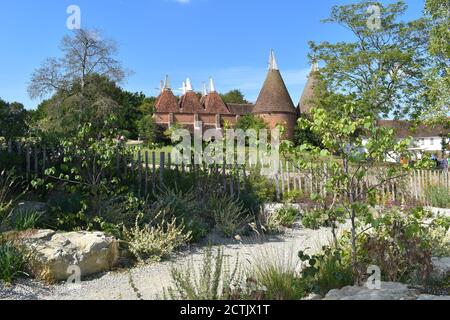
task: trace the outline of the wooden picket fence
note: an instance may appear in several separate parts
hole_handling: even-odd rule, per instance
[[[211,166],[204,165],[176,165],[171,158],[171,153],[139,150],[136,155],[125,159],[117,154],[115,177],[128,178],[131,184],[134,184],[141,195],[147,195],[156,190],[164,183],[165,171],[173,171],[177,174],[194,174],[196,183],[193,187],[200,189],[205,186],[215,185],[217,191],[222,191],[237,197],[242,191],[247,191],[248,178],[255,166],[229,165],[224,164]],[[398,179],[383,184],[377,185],[377,173],[368,174],[366,180],[359,185],[360,191],[376,184],[379,198],[385,201],[402,202],[413,200],[429,206],[428,190],[432,186],[444,188],[450,192],[450,174],[441,170],[416,170]],[[328,178],[326,162],[321,169],[311,169],[301,170],[296,166],[286,161],[280,164],[280,170],[278,174],[267,175],[275,187],[278,200],[282,201],[286,194],[296,190],[305,195],[316,194],[326,195],[325,185]],[[19,156],[23,160],[20,170],[29,178],[36,176],[45,176],[46,169],[61,161],[63,155],[60,149],[42,146],[22,146],[12,143],[8,143],[7,147],[0,151]]]

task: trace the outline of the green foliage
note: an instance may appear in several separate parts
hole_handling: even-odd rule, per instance
[[[144,115],[138,122],[138,128],[139,136],[144,140],[147,145],[153,144],[153,143],[157,142],[158,132],[157,127],[152,115]]]
[[[156,223],[145,224],[144,227],[140,227],[138,217],[134,228],[130,229],[124,229],[123,233],[125,241],[127,242],[130,252],[141,262],[157,262],[168,257],[178,248],[190,241],[191,237],[191,232],[185,232],[184,226],[178,226],[176,218],[175,218],[170,222],[166,222],[163,217],[162,222]]]
[[[14,204],[18,199],[20,195],[17,195],[20,184],[19,179],[15,175],[14,171],[10,170],[11,171],[2,170],[4,171],[0,171],[0,230],[9,219]]]
[[[299,257],[304,265],[301,275],[301,280],[302,286],[305,292],[319,294],[323,296],[333,289],[337,289],[354,284],[353,275],[351,264],[351,255],[350,250],[346,250],[329,247],[323,247],[322,252],[312,256],[307,254],[303,251],[299,252]]]
[[[282,208],[277,210],[275,214],[276,218],[275,218],[279,224],[280,225],[288,228],[293,226],[300,216],[300,214],[299,210],[291,206],[285,206]]]
[[[0,239],[0,280],[1,280],[7,283],[11,283],[15,279],[20,276],[25,275],[26,268],[28,259],[24,249],[15,245],[11,241],[7,241]]]
[[[227,93],[221,95],[222,100],[227,104],[229,103],[244,104],[248,103],[243,94],[240,90],[236,89],[237,90],[232,90]]]
[[[266,177],[262,175],[260,170],[254,169],[249,172],[247,182],[246,180],[248,193],[254,195],[260,205],[267,203],[276,202],[276,189],[274,184]]]
[[[396,210],[384,213],[384,215],[372,222],[373,229],[371,232],[363,234],[358,244],[359,248],[358,254],[362,265],[378,265],[381,269],[382,275],[385,281],[416,283],[425,283],[429,277],[432,270],[432,260],[433,252],[439,244],[445,243],[445,236],[449,229],[450,225],[450,219],[445,217],[433,219],[432,214],[420,208],[416,208],[410,212],[403,212]],[[361,275],[366,270],[361,270]]]
[[[244,131],[251,130],[255,130],[259,135],[259,131],[264,129],[268,129],[268,127],[266,123],[262,118],[252,114],[249,114],[244,116],[240,117],[236,125],[236,128]]]
[[[33,209],[22,209],[20,210],[15,210],[14,215],[15,213],[15,219],[14,224],[16,232],[17,231],[24,231],[37,228],[39,221],[43,215],[44,214]]]
[[[173,268],[171,271],[173,286],[164,290],[164,297],[173,300],[230,300],[234,291],[241,286],[243,278],[241,269],[239,265],[239,261],[237,258],[234,265],[230,265],[230,261],[224,254],[223,249],[219,248],[215,254],[211,248],[207,248],[204,253],[202,266],[198,271],[192,259],[185,268]]]
[[[178,190],[178,188],[170,189],[172,188],[162,187],[156,195],[156,199],[153,207],[155,212],[163,212],[165,217],[171,218],[175,217],[179,223],[183,224],[187,231],[191,232],[193,242],[200,240],[208,233],[208,225],[204,218],[204,205],[197,199],[197,195],[192,191],[185,192]]]
[[[264,210],[262,208],[259,217],[259,221],[264,231],[268,233],[278,233],[282,232],[284,228],[292,227],[299,217],[301,213],[296,209],[289,206],[286,206],[276,211]]]
[[[239,228],[245,224],[246,220],[243,214],[244,213],[244,209],[242,204],[231,197],[227,196],[219,195],[213,195],[210,200],[208,206],[207,210],[211,212],[212,217],[214,218],[216,228],[221,231],[222,234],[229,237],[233,237],[237,235]]]
[[[449,190],[445,187],[434,186],[430,186],[427,190],[426,192],[426,196],[432,206],[440,208],[450,208],[450,195]]]
[[[16,139],[25,136],[28,131],[28,114],[23,105],[19,103],[8,103],[4,101],[0,98],[0,137],[4,137],[7,141]]]
[[[292,256],[290,253],[282,252],[273,253],[269,251],[263,251],[256,259],[250,271],[250,277],[260,289],[263,292],[264,300],[300,300],[306,295],[297,271],[297,263],[292,262]]]
[[[324,22],[342,26],[352,33],[353,39],[349,41],[333,43],[325,41],[318,44],[311,41],[311,58],[325,63],[320,73],[329,91],[334,92],[353,93],[367,105],[367,110],[375,116],[393,114],[400,116],[420,110],[423,102],[420,98],[425,89],[422,82],[429,62],[425,53],[428,45],[429,27],[425,19],[405,22],[400,19],[407,12],[407,6],[404,1],[399,1],[385,5],[379,2],[365,0],[356,3],[334,6],[329,17]],[[380,26],[376,26],[373,13],[369,9],[372,4],[380,7]],[[374,27],[369,26],[375,22]]]

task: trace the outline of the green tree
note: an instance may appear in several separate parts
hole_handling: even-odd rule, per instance
[[[325,66],[321,70],[321,74],[329,92],[354,93],[358,99],[362,101],[375,116],[386,116],[392,114],[399,117],[408,114],[412,114],[421,109],[422,101],[424,70],[428,63],[427,50],[429,29],[425,18],[408,22],[400,21],[401,16],[406,12],[407,6],[402,0],[385,6],[379,2],[363,0],[359,3],[332,7],[331,16],[323,22],[337,24],[347,29],[353,37],[352,41],[332,43],[328,42],[315,43],[310,41],[310,46],[312,50],[311,59],[324,62]],[[374,15],[373,8],[379,8],[381,16]]]
[[[245,98],[243,94],[239,89],[235,89],[228,92],[229,93],[221,94],[221,96],[222,100],[226,103],[246,104],[248,102]]]
[[[434,123],[439,123],[450,126],[449,115],[450,117],[450,2],[447,0],[426,0],[425,11],[430,19],[430,23],[432,28],[430,36],[429,49],[433,66],[429,71],[425,80],[426,94],[425,92],[426,104],[422,115],[425,120]]]
[[[92,125],[94,130],[102,128],[104,121],[113,115],[116,119],[116,126],[122,126],[124,131],[131,131],[130,135],[138,133],[134,125],[137,119],[135,110],[142,102],[142,94],[126,94],[118,85],[125,77],[127,73],[116,58],[117,48],[113,41],[105,39],[95,30],[76,30],[72,35],[64,37],[61,43],[62,56],[58,58],[48,58],[32,75],[28,91],[31,98],[41,98],[53,95],[49,99],[43,102],[35,116],[38,118],[37,131],[60,135],[73,134],[79,126],[88,123]]]
[[[8,103],[0,99],[0,137],[3,137],[7,140],[13,140],[23,136],[27,134],[28,130],[28,114],[26,110],[22,104],[16,102]]]
[[[257,133],[258,131],[264,129],[268,129],[268,127],[265,121],[261,118],[252,114],[248,114],[243,116],[238,119],[236,126],[237,129],[242,129],[240,130],[246,131],[250,129],[256,130]]]
[[[341,97],[342,104],[333,109],[316,108],[312,110],[312,119],[302,119],[298,122],[301,128],[311,130],[317,137],[321,137],[322,149],[308,143],[295,147],[292,143],[284,142],[281,149],[285,157],[293,160],[292,165],[296,166],[304,172],[319,172],[323,175],[322,179],[327,194],[311,194],[312,199],[318,204],[322,204],[324,210],[328,216],[327,221],[331,222],[334,231],[339,221],[347,217],[351,222],[351,233],[352,263],[355,281],[361,280],[359,276],[361,271],[357,255],[357,241],[363,231],[375,221],[371,211],[375,206],[379,186],[396,180],[401,181],[408,173],[412,166],[408,164],[397,165],[384,169],[387,154],[398,156],[411,156],[408,151],[410,139],[398,141],[394,130],[379,127],[375,117],[363,100],[356,99],[354,95]],[[322,157],[328,157],[325,173]],[[305,161],[305,152],[311,156]],[[421,166],[423,162],[417,162],[415,166]],[[336,246],[339,241],[335,240]]]
[[[158,131],[156,123],[152,115],[144,115],[138,122],[138,129],[140,138],[141,138],[149,145],[157,142],[158,135]]]

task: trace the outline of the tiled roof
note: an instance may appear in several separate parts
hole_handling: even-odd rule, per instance
[[[182,96],[180,102],[180,106],[181,112],[190,114],[201,113],[205,113],[205,110],[201,104],[199,99],[196,93],[192,91],[188,91],[185,95]]]
[[[157,112],[162,113],[176,113],[180,112],[180,109],[178,105],[177,99],[171,90],[164,90],[159,97],[156,103],[156,108]]]
[[[211,114],[230,114],[230,111],[227,106],[223,101],[219,94],[216,92],[210,92],[204,99],[205,111],[206,113]]]
[[[266,113],[274,113],[278,112],[283,113],[289,113],[296,114],[297,112],[283,80],[280,71],[275,69],[271,70],[270,69],[262,89],[257,100],[253,113],[257,114]]]

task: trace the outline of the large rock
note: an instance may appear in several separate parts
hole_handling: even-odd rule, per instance
[[[106,236],[103,232],[74,232],[60,233],[50,230],[27,231],[20,235],[21,242],[33,250],[33,259],[32,267],[34,275],[49,281],[56,281],[67,280],[72,273],[74,267],[80,269],[82,277],[111,269],[117,263],[119,256],[118,242],[114,238]]]
[[[342,289],[338,290],[333,290],[329,292],[326,296],[324,300],[416,300],[420,293],[415,290],[409,289],[407,285],[402,284],[398,283],[387,282],[383,282],[380,290],[371,290],[366,287],[352,286],[346,287]]]

